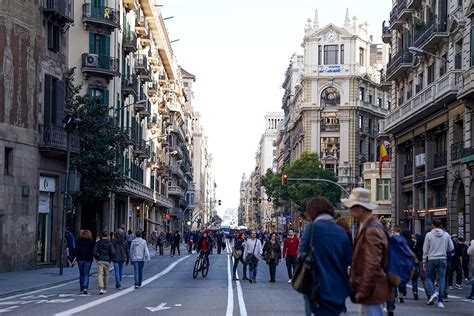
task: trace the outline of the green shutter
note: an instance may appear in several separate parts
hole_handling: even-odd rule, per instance
[[[95,53],[95,33],[91,32],[89,34],[89,53]]]
[[[473,66],[474,66],[474,27],[471,28],[470,39],[470,65]]]
[[[110,37],[108,36],[103,36],[102,38],[103,52],[101,52],[102,54],[106,56],[110,56]]]
[[[103,104],[107,104],[105,105],[109,106],[109,91],[106,89],[104,89],[103,92]]]

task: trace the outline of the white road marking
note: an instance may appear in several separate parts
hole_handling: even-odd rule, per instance
[[[133,286],[128,288],[121,291],[94,301],[59,313],[55,314],[55,316],[59,316],[72,315],[86,310],[95,307],[99,305],[117,298],[127,294],[135,290]],[[161,272],[149,278],[142,282],[142,286],[144,286],[167,274],[181,262],[189,257],[189,255],[178,260],[171,264],[165,269]]]
[[[238,273],[236,270],[236,276],[239,280],[236,281],[237,295],[238,298],[240,315],[243,316],[247,316],[247,312],[245,303],[243,295],[243,292],[240,280],[238,277]],[[232,252],[230,250],[230,243],[231,242],[227,241],[227,246],[228,252]],[[231,262],[235,261],[235,258],[233,258],[233,260]]]
[[[0,309],[0,313],[3,313],[12,312],[12,310],[19,307],[20,306],[12,306],[4,309]]]
[[[161,303],[161,304],[155,307],[146,307],[146,309],[147,309],[151,312],[155,312],[157,311],[170,309],[172,307],[166,307],[166,304],[168,303]]]
[[[233,314],[233,290],[231,272],[231,262],[230,257],[231,256],[227,255],[228,279],[228,299],[227,303],[226,316],[232,316]],[[230,253],[229,248],[227,248],[227,252]]]
[[[72,281],[71,281],[54,286],[46,288],[36,290],[29,292],[18,294],[9,297],[3,298],[1,298],[0,301],[4,301],[9,300],[27,295],[29,295],[45,291],[57,288],[62,287],[69,284],[76,283],[77,283],[77,279]]]
[[[183,305],[181,304],[176,304],[173,306],[177,307],[181,307]]]

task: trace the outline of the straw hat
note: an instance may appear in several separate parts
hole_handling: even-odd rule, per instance
[[[371,191],[367,189],[363,188],[356,188],[354,189],[353,189],[348,199],[341,199],[341,201],[345,207],[350,208],[357,205],[361,206],[371,211],[377,209],[378,205],[374,203],[371,202]]]

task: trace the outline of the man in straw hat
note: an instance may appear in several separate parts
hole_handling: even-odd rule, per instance
[[[388,241],[387,236],[381,223],[376,217],[372,215],[372,211],[377,208],[377,205],[371,202],[371,191],[363,188],[354,188],[348,199],[341,200],[344,206],[348,208],[352,217],[360,223],[360,228],[355,240],[350,277],[350,282],[355,291],[351,297],[353,302],[361,304],[361,315],[379,316],[383,316],[383,303],[393,299],[393,293],[383,268],[387,264],[388,256]]]

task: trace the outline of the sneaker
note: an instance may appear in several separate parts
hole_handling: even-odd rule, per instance
[[[466,298],[470,300],[474,300],[474,296],[466,296]]]
[[[414,300],[419,300],[418,294],[416,293],[414,293],[413,296],[414,296]]]
[[[107,291],[105,290],[103,290],[103,294],[106,294]]]
[[[455,288],[453,286],[449,286],[448,288],[449,290],[453,290]]]
[[[443,303],[442,302],[438,302],[437,305],[438,308],[445,308]]]
[[[403,297],[400,297],[399,300],[400,303],[404,303],[405,302]]]
[[[101,295],[105,294],[103,293],[105,292],[101,289],[98,294]]]
[[[432,295],[431,296],[427,302],[427,305],[432,305],[437,302],[438,298],[437,294],[436,293]]]
[[[83,292],[84,295],[87,295],[88,294],[88,290],[86,289],[84,289]]]
[[[121,290],[121,285],[116,285],[116,287],[114,287],[118,290]]]
[[[462,290],[462,288],[460,284],[455,284],[454,287],[459,290]]]
[[[292,279],[289,279],[288,282],[290,285],[292,283]]]
[[[138,289],[139,287],[140,286],[136,285],[135,284],[134,289]]]
[[[394,312],[392,311],[388,311],[387,315],[390,316],[394,316]]]
[[[445,302],[449,302],[449,298],[448,297],[444,297],[443,300]]]

